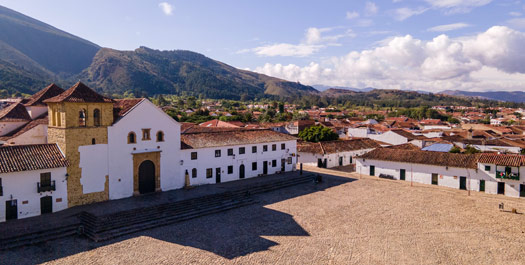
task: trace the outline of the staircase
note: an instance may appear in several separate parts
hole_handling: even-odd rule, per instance
[[[253,199],[251,195],[267,192],[312,181],[312,175],[279,180],[274,182],[262,184],[256,184],[227,192],[174,202],[166,203],[153,206],[134,209],[101,216],[97,216],[87,212],[82,212],[79,217],[82,221],[83,229],[83,233],[89,238],[95,241],[103,241],[136,232],[183,221],[215,213],[229,210],[256,203]]]
[[[0,241],[0,250],[5,250],[24,246],[37,244],[57,239],[74,235],[78,233],[78,229],[81,224],[79,220],[74,221],[76,222],[71,222],[68,224],[62,224],[56,227],[42,227],[38,230],[28,231],[24,233],[19,234],[15,236],[3,238]]]

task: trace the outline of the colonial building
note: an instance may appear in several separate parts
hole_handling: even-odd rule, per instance
[[[50,172],[53,183],[53,193],[60,197],[58,202],[53,195],[53,211],[84,204],[128,197],[152,192],[178,189],[188,186],[223,182],[295,170],[296,158],[296,137],[263,129],[190,127],[182,134],[180,124],[147,99],[107,99],[80,82],[69,89],[51,97],[49,93],[57,90],[51,85],[28,102],[45,102],[48,107],[47,113],[39,109],[30,109],[38,118],[31,120],[28,110],[19,103],[2,112],[7,122],[16,122],[21,118],[18,128],[10,131],[5,143],[13,145],[26,142],[32,137],[41,137],[51,144],[37,145],[47,148],[36,158],[16,155],[18,151],[11,151],[0,157],[0,168],[10,160],[15,158],[23,163],[33,164],[37,159],[42,166],[35,168],[14,166],[2,173],[10,173],[4,177],[4,192],[9,191],[8,197],[0,195],[12,204],[22,201],[32,209],[25,212],[18,208],[18,214],[11,208],[0,209],[9,219],[36,215],[50,210],[37,211],[37,197],[25,196],[32,191],[21,188],[17,191],[17,187],[35,186],[40,173]],[[32,145],[3,146],[7,150],[30,150]],[[49,181],[40,180],[46,184],[41,195],[49,201],[47,191]],[[63,160],[59,169],[48,166]],[[47,127],[35,130],[47,120]],[[28,175],[17,179],[14,174]],[[18,186],[12,184],[15,178],[19,181]],[[54,147],[54,156],[48,155]],[[57,160],[58,153],[62,160]]]
[[[24,218],[62,210],[68,208],[67,197],[67,183],[68,177],[66,169],[68,165],[64,155],[56,144],[40,144],[38,145],[6,146],[0,148],[0,222],[13,219]]]
[[[315,143],[303,142],[298,143],[297,149],[299,156],[299,162],[308,165],[329,168],[339,166],[345,166],[354,163],[354,158],[381,146],[380,144],[373,140],[366,138],[359,138],[357,139],[345,140],[327,141]]]
[[[519,174],[525,170],[525,157],[520,155],[511,155],[486,153],[482,154],[457,154],[453,153],[380,148],[360,156],[356,158],[357,168],[358,173],[405,181],[412,181],[420,183],[443,186],[459,189],[470,190],[495,194],[502,194],[514,197],[525,197],[525,181]]]

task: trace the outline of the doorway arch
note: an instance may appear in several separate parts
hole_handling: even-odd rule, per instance
[[[239,168],[239,178],[241,179],[245,178],[245,168],[244,164],[241,164]]]
[[[142,194],[150,193],[155,191],[156,184],[155,181],[155,164],[150,160],[145,160],[140,164],[139,169],[139,193]]]

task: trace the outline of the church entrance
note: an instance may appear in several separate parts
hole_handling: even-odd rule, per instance
[[[139,193],[142,194],[148,193],[155,192],[155,165],[152,161],[148,160],[146,160],[141,163],[139,167]]]

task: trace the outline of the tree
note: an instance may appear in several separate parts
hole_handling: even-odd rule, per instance
[[[457,146],[453,146],[449,151],[449,153],[461,153],[461,149]]]
[[[471,154],[480,153],[481,151],[470,145],[467,145],[465,148],[465,149],[464,153],[467,154]]]
[[[319,125],[315,125],[317,126],[312,126],[301,131],[298,136],[303,140],[306,141],[313,142],[326,141],[337,140],[339,137],[337,133],[335,133],[332,129]]]

